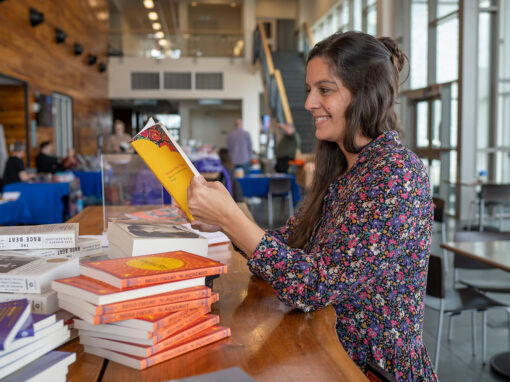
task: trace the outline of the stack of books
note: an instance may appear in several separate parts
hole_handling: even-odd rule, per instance
[[[210,313],[212,303],[218,301],[219,296],[204,285],[206,276],[218,275],[226,272],[226,265],[210,259],[181,251],[82,263],[80,267],[81,276],[56,280],[51,285],[58,292],[59,306],[79,317],[74,322],[74,328],[79,329],[80,343],[84,345],[85,351],[137,369],[142,369],[230,336],[230,328],[218,326],[219,317]]]
[[[58,278],[75,276],[79,274],[79,260],[102,252],[101,241],[95,238],[78,237],[78,223],[66,223],[31,226],[7,227],[0,227],[0,290],[0,301],[9,301],[25,298],[31,302],[32,313],[52,314],[58,310],[58,304],[56,292],[52,291],[50,285],[51,281]]]
[[[62,320],[57,320],[55,314],[47,315],[30,313],[30,302],[26,299],[0,302],[0,380],[5,381],[50,380],[55,381],[65,381],[69,365],[77,359],[75,353],[52,351],[57,347],[69,340],[70,330],[64,325]]]

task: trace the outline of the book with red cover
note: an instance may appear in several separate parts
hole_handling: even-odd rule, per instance
[[[191,300],[164,305],[155,306],[139,309],[118,312],[110,314],[98,315],[94,315],[88,312],[79,301],[73,302],[66,300],[59,300],[59,306],[63,309],[68,311],[79,317],[85,321],[94,325],[103,324],[131,319],[145,316],[153,314],[162,314],[177,311],[194,309],[205,306],[209,306],[218,301],[219,297],[218,294],[213,292],[211,297],[207,298]]]
[[[167,348],[180,342],[219,323],[219,315],[208,314],[197,319],[181,331],[164,339],[159,343],[152,345],[143,345],[131,342],[128,337],[122,340],[118,340],[101,337],[90,336],[80,330],[80,344],[93,346],[115,351],[121,352],[135,356],[142,357],[148,357],[160,352]]]
[[[99,261],[96,261],[80,264],[80,271],[82,275],[87,276],[106,283],[118,288],[140,287],[149,285],[188,279],[226,273],[227,269],[226,265],[211,259],[182,251],[173,251],[156,254]]]
[[[138,323],[138,328],[118,325],[116,323],[93,325],[79,319],[74,319],[74,328],[82,330],[91,336],[106,338],[115,338],[121,336],[130,338],[131,342],[149,345],[153,345],[157,343],[181,329],[186,327],[199,318],[209,313],[209,306],[199,308],[185,311],[179,311],[164,315],[147,316],[142,318],[123,321],[120,323]],[[161,322],[161,327],[154,329]]]
[[[198,286],[184,289],[150,296],[103,305],[97,305],[84,301],[80,302],[88,312],[94,315],[111,314],[117,312],[125,311],[129,310],[142,309],[158,305],[166,305],[179,302],[210,297],[212,292],[210,288],[205,286]],[[74,296],[58,293],[58,298],[72,302],[76,301],[76,297]]]
[[[201,286],[205,284],[205,277],[195,278],[186,280],[157,284],[144,287],[134,287],[121,289],[91,278],[84,276],[75,276],[77,277],[66,278],[52,281],[51,285],[54,290],[61,293],[74,296],[82,300],[90,302],[96,305],[102,305],[140,298],[163,293],[180,290],[196,286]]]
[[[230,328],[219,326],[215,326],[197,334],[182,342],[165,349],[147,358],[131,356],[127,354],[87,345],[84,347],[84,351],[125,365],[137,369],[142,370],[148,367],[155,365],[193,350],[202,347],[230,336],[231,334]]]

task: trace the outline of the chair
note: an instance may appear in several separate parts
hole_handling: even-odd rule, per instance
[[[461,314],[463,312],[471,312],[472,316],[472,334],[473,356],[476,352],[476,312],[482,312],[484,324],[486,321],[486,311],[489,309],[502,309],[506,310],[510,320],[510,308],[505,305],[490,298],[473,288],[468,287],[464,288],[450,288],[446,291],[443,270],[442,260],[440,256],[430,255],[427,278],[426,295],[439,299],[439,318],[434,359],[434,367],[437,372],[438,367],[443,320],[443,315],[453,316]],[[486,356],[486,331],[483,330],[482,342],[483,354],[483,361],[485,364]],[[509,339],[510,337],[510,326],[509,328]]]
[[[268,202],[268,221],[269,227],[273,227],[273,197],[288,197],[289,211],[291,217],[294,214],[291,179],[288,177],[273,177],[269,179]]]
[[[434,225],[439,222],[441,229],[441,242],[446,242],[446,225],[444,215],[445,217],[445,201],[442,199],[437,197],[433,197],[434,212],[433,217]],[[446,250],[442,248],[442,255],[445,273],[448,273],[449,269],[448,260],[448,254]]]
[[[510,205],[510,184],[485,184],[481,186],[480,196],[479,213],[479,231],[484,231],[484,219],[485,209],[489,207],[498,207],[501,209],[506,205]],[[503,214],[501,210],[500,217],[500,228],[502,224],[502,216]]]

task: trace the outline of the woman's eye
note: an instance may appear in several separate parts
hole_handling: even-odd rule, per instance
[[[319,88],[319,91],[321,94],[325,94],[329,92],[330,90],[326,88]]]

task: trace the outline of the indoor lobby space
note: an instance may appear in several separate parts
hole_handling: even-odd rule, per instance
[[[510,379],[510,0],[0,0],[0,379],[70,381],[505,381]],[[197,257],[209,259],[208,271],[199,269]],[[165,269],[170,276],[144,280]],[[157,254],[162,264],[147,265]]]

